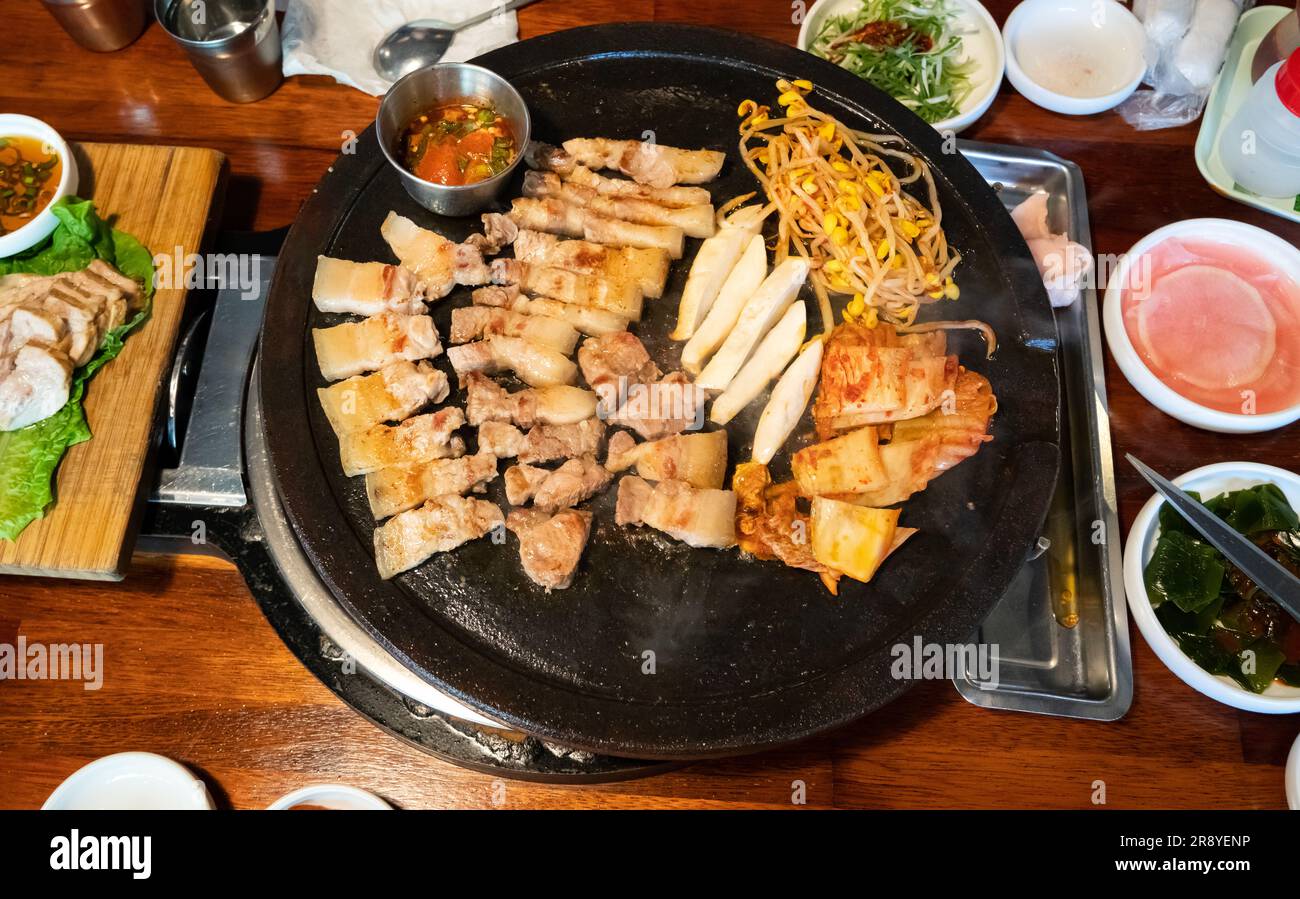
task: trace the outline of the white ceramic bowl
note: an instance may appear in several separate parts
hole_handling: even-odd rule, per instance
[[[1290,752],[1286,766],[1286,790],[1289,807],[1293,810],[1300,810],[1300,736],[1298,736]]]
[[[393,810],[387,802],[371,793],[354,787],[338,784],[319,784],[302,788],[279,798],[269,806],[267,810],[288,810],[300,805],[312,805],[331,810]]]
[[[1300,404],[1275,412],[1256,414],[1230,413],[1208,408],[1185,397],[1163,382],[1147,368],[1132,343],[1123,320],[1121,297],[1133,267],[1143,255],[1170,237],[1193,237],[1245,247],[1267,257],[1295,282],[1300,285],[1300,250],[1272,233],[1245,223],[1223,219],[1191,219],[1171,224],[1152,232],[1132,247],[1115,268],[1109,280],[1104,298],[1103,323],[1108,346],[1125,377],[1142,396],[1166,414],[1193,426],[1224,433],[1255,433],[1277,429],[1300,419]]]
[[[126,752],[100,758],[82,767],[61,784],[44,803],[43,810],[211,810],[213,804],[204,784],[182,765],[163,756],[145,752]]]
[[[50,204],[30,222],[13,232],[0,236],[0,258],[12,256],[28,249],[46,238],[59,223],[49,208],[65,196],[75,194],[78,186],[78,173],[75,160],[67,144],[55,130],[40,120],[29,116],[13,114],[0,114],[0,137],[27,137],[40,139],[47,145],[57,151],[62,161],[62,173],[55,195]]]
[[[977,0],[949,0],[958,12],[953,25],[962,35],[962,52],[960,58],[972,61],[971,90],[962,103],[959,115],[935,123],[934,127],[941,132],[959,132],[975,122],[992,104],[1002,80],[1005,58],[1002,36],[987,9]],[[829,18],[851,14],[861,6],[860,0],[819,0],[806,14],[800,29],[797,46],[809,53],[813,41]]]
[[[1300,713],[1300,688],[1273,683],[1261,695],[1250,692],[1226,676],[1214,676],[1200,667],[1186,655],[1157,619],[1144,585],[1143,571],[1152,554],[1159,535],[1158,513],[1165,500],[1156,494],[1142,509],[1135,520],[1126,543],[1123,562],[1125,587],[1129,608],[1144,639],[1165,665],[1187,684],[1208,697],[1233,707],[1249,711],[1274,714]],[[1198,468],[1172,480],[1180,488],[1196,491],[1206,500],[1228,491],[1246,488],[1267,482],[1276,484],[1295,508],[1300,509],[1300,476],[1279,468],[1248,462],[1225,462]]]
[[[1024,0],[1008,16],[1002,32],[1005,48],[1007,77],[1019,92],[1037,105],[1058,113],[1077,115],[1095,114],[1112,108],[1127,99],[1141,83],[1146,70],[1144,29],[1140,21],[1126,8],[1113,0]],[[1056,85],[1043,84],[1031,74],[1039,71],[1044,58],[1059,61],[1063,70],[1076,73],[1083,68],[1080,62],[1104,63],[1103,93],[1095,93],[1097,86],[1071,93]],[[1066,40],[1073,42],[1083,59],[1067,59]]]

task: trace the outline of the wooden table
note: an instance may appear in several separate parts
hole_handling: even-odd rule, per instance
[[[0,641],[104,643],[106,680],[98,692],[73,682],[0,682],[0,807],[35,807],[74,769],[97,756],[128,749],[152,749],[202,771],[222,805],[251,809],[306,783],[335,780],[369,788],[407,807],[491,807],[494,779],[442,764],[384,734],[338,701],[280,643],[231,565],[208,558],[141,556],[122,585],[0,578]],[[1166,670],[1134,630],[1135,697],[1131,712],[1119,723],[1101,724],[980,710],[962,700],[948,682],[922,683],[902,700],[849,728],[794,748],[741,759],[697,764],[656,778],[600,787],[559,787],[510,782],[503,801],[509,807],[790,807],[793,781],[804,781],[811,807],[1088,807],[1100,780],[1110,807],[1283,807],[1283,761],[1298,728],[1295,720],[1237,712],[1199,696]],[[217,99],[156,24],[131,48],[96,56],[72,44],[34,0],[6,3],[6,44],[37,50],[0,56],[0,110],[40,115],[71,139],[211,146],[227,154],[232,165],[223,226],[236,230],[286,226],[347,138],[371,123],[377,101],[323,78],[295,78],[263,102],[241,107]],[[1250,221],[1300,244],[1300,227],[1220,198],[1200,179],[1191,153],[1197,126],[1138,134],[1115,115],[1063,118],[1035,107],[1006,86],[989,113],[964,137],[1046,148],[1083,166],[1096,250],[1120,254],[1146,233],[1173,220],[1220,215]],[[1108,360],[1111,419],[1117,454],[1132,450],[1160,470],[1176,473],[1211,461],[1250,459],[1295,469],[1300,465],[1300,431],[1296,426],[1259,437],[1224,437],[1182,426],[1142,400]],[[702,0],[550,0],[520,13],[520,37],[604,21],[653,20],[725,25],[793,44],[801,3],[773,0],[738,3]],[[1150,492],[1126,465],[1118,468],[1121,519],[1126,528]],[[1001,21],[1014,3],[995,0],[988,5]]]

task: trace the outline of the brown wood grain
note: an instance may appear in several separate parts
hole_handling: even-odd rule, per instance
[[[341,781],[372,789],[408,807],[491,807],[491,778],[438,763],[382,733],[341,704],[283,648],[230,565],[196,557],[138,557],[126,583],[113,585],[0,578],[0,643],[25,633],[30,640],[104,642],[107,672],[103,689],[92,694],[66,683],[0,683],[0,807],[33,807],[80,764],[110,752],[139,748],[169,754],[205,773],[223,804],[253,808],[308,782]],[[1284,807],[1283,762],[1300,726],[1295,719],[1237,712],[1199,696],[1170,673],[1132,630],[1135,700],[1127,718],[1108,724],[981,710],[964,702],[948,682],[921,684],[896,703],[844,730],[780,752],[696,765],[645,780],[599,787],[558,787],[510,782],[507,807],[789,807],[792,780],[806,781],[810,807],[1093,807],[1094,781],[1104,781],[1108,807]],[[231,175],[223,222],[227,228],[271,228],[287,225],[350,131],[362,130],[375,114],[375,100],[318,78],[295,78],[267,100],[241,108],[215,98],[155,25],[132,48],[98,57],[75,48],[33,1],[7,7],[7,38],[20,46],[42,46],[43,66],[9,54],[0,56],[0,108],[41,116],[72,138],[216,147],[229,156]],[[1246,220],[1300,243],[1300,227],[1223,199],[1201,181],[1191,153],[1198,126],[1138,134],[1112,113],[1080,118],[1061,117],[1034,107],[1005,85],[993,108],[965,137],[1045,148],[1082,165],[1097,252],[1118,254],[1155,227],[1186,217],[1221,216]],[[1247,458],[1295,469],[1300,465],[1298,427],[1250,438],[1217,435],[1180,425],[1147,404],[1129,387],[1107,355],[1108,396],[1117,457],[1131,451],[1168,473],[1216,461]],[[594,22],[656,19],[718,25],[793,43],[797,30],[789,0],[710,2],[706,0],[545,0],[521,11],[522,37]],[[1117,467],[1123,528],[1151,494],[1125,466]],[[995,19],[1004,20],[1014,0],[989,2]]]
[[[151,313],[144,323],[129,335],[119,356],[101,369],[88,383],[83,407],[94,438],[70,448],[56,472],[55,503],[45,517],[31,523],[14,542],[0,540],[0,573],[117,580],[130,554],[138,508],[139,487],[155,422],[155,411],[179,329],[186,293],[182,285],[166,284],[156,289]],[[218,151],[197,148],[87,143],[73,146],[79,169],[79,195],[92,199],[115,227],[136,236],[151,253],[184,256],[198,251],[224,158]]]

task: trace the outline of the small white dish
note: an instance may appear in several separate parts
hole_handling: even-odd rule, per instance
[[[364,790],[346,785],[334,784],[321,784],[308,786],[284,795],[268,806],[268,810],[288,810],[298,806],[308,805],[331,810],[392,810],[391,806],[381,798]]]
[[[50,208],[65,196],[75,194],[78,186],[78,173],[75,159],[67,144],[55,130],[41,120],[29,116],[13,114],[0,114],[0,137],[26,137],[39,139],[59,154],[62,162],[61,176],[55,195],[48,206],[29,223],[8,234],[0,235],[0,258],[12,256],[27,250],[49,236],[59,223]]]
[[[43,810],[209,810],[215,808],[204,784],[186,768],[173,760],[149,752],[124,752],[100,758],[86,765],[67,778],[50,796],[42,806]]]
[[[1072,115],[1090,115],[1108,110],[1127,99],[1136,89],[1145,75],[1145,33],[1141,22],[1126,8],[1114,0],[1025,0],[1013,9],[1003,28],[1007,76],[1014,88],[1032,102],[1051,111]]]
[[[1005,54],[1001,32],[989,12],[978,0],[949,0],[957,12],[952,26],[962,37],[962,51],[959,61],[972,61],[970,80],[971,90],[962,102],[959,115],[934,123],[937,131],[957,133],[971,125],[983,115],[995,99],[1004,74]],[[861,7],[861,0],[818,0],[806,15],[800,29],[796,46],[807,52],[829,18],[851,14]]]
[[[1150,371],[1134,347],[1124,323],[1121,303],[1124,285],[1129,283],[1133,266],[1148,252],[1168,238],[1183,236],[1246,247],[1264,255],[1296,283],[1300,285],[1300,250],[1274,234],[1254,226],[1233,220],[1208,218],[1186,220],[1165,226],[1144,237],[1123,256],[1110,277],[1104,297],[1103,322],[1107,343],[1118,365],[1128,381],[1145,399],[1170,416],[1195,427],[1225,433],[1258,433],[1283,427],[1300,419],[1300,404],[1273,412],[1255,414],[1233,413],[1208,408],[1180,394]]]
[[[1286,791],[1289,808],[1293,810],[1300,810],[1300,736],[1298,736],[1290,752],[1286,766]]]
[[[1261,695],[1250,692],[1226,676],[1215,676],[1204,670],[1185,654],[1157,619],[1145,588],[1143,572],[1159,537],[1158,513],[1165,500],[1157,494],[1148,501],[1135,519],[1126,544],[1123,561],[1124,581],[1128,604],[1139,630],[1152,650],[1173,673],[1200,693],[1227,705],[1248,711],[1272,714],[1290,714],[1300,712],[1300,688],[1273,683]],[[1243,489],[1267,482],[1276,484],[1295,508],[1300,509],[1300,476],[1282,469],[1251,462],[1224,462],[1201,467],[1172,480],[1181,489],[1197,491],[1204,501],[1231,490]]]

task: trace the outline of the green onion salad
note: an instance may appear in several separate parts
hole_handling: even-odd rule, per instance
[[[945,0],[864,0],[856,14],[830,17],[823,25],[811,44],[812,53],[835,63],[886,92],[931,124],[956,116],[970,89],[970,61],[960,62],[962,38],[950,30],[958,9]]]

